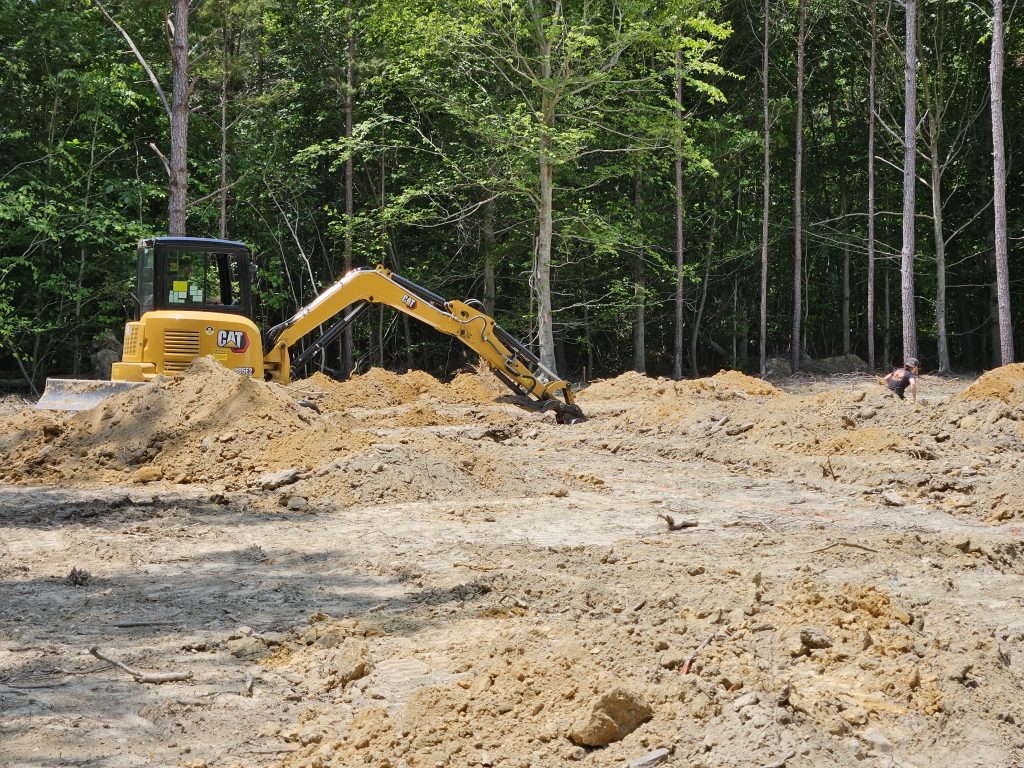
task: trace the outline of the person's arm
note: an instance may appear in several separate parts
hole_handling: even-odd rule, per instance
[[[884,384],[888,385],[892,378],[893,374],[893,372],[891,372],[885,376],[883,380]]]
[[[916,376],[911,378],[910,386],[909,387],[911,395],[911,399],[912,403],[916,403]]]

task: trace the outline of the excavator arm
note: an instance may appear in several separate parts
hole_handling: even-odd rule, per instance
[[[513,391],[510,401],[531,410],[554,411],[559,422],[574,423],[585,419],[568,384],[549,369],[524,345],[495,323],[494,319],[469,303],[457,300],[449,301],[378,265],[376,269],[354,269],[286,321],[268,330],[264,342],[266,376],[282,383],[290,381],[292,368],[303,365],[335,339],[372,303],[387,305],[459,340],[480,355],[499,379]],[[289,351],[297,342],[315,329],[328,324],[328,329],[292,361]]]

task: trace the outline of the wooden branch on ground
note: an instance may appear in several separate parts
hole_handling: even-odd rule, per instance
[[[104,654],[96,645],[89,649],[89,653],[95,657],[111,664],[131,675],[137,683],[144,683],[159,684],[168,682],[187,681],[192,679],[192,672],[158,673],[147,673],[138,671],[131,668],[119,661]]]
[[[673,517],[667,514],[659,514],[658,517],[666,521],[669,531],[674,531],[698,526],[698,521],[691,518],[687,519],[683,519],[678,522],[675,521]]]
[[[868,552],[877,553],[878,550],[854,543],[848,542],[844,540],[840,540],[823,547],[809,551],[803,554],[810,554],[822,552],[835,547],[844,546],[860,549]]]

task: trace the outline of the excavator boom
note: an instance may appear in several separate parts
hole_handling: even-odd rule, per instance
[[[512,402],[532,410],[554,411],[559,421],[571,423],[584,420],[584,414],[576,403],[570,385],[549,369],[524,345],[499,326],[492,318],[470,303],[457,300],[448,300],[378,265],[376,269],[354,269],[286,321],[268,330],[264,340],[264,368],[269,378],[285,383],[290,380],[292,367],[304,364],[336,338],[370,305],[375,303],[390,306],[439,331],[457,338],[468,347],[478,353],[500,380],[513,391]],[[329,323],[329,328],[293,361],[288,352],[297,342],[315,329]]]

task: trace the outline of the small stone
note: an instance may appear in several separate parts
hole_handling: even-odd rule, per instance
[[[568,490],[563,487],[558,487],[551,491],[551,495],[557,498],[560,498],[568,496]]]
[[[881,498],[884,503],[890,506],[899,507],[905,506],[905,502],[901,496],[897,493],[892,491],[889,491],[881,494]]]
[[[294,511],[298,511],[306,509],[308,506],[308,502],[306,498],[301,496],[295,495],[288,498],[287,509]]]
[[[619,741],[653,716],[653,709],[636,694],[621,687],[616,687],[591,701],[587,712],[581,713],[567,734],[570,741],[575,745],[596,747],[603,746]]]
[[[654,768],[662,763],[670,754],[667,748],[661,748],[636,758],[631,759],[627,764],[627,768]]]
[[[893,746],[891,742],[882,732],[875,728],[871,728],[866,730],[862,735],[863,740],[866,742],[870,750],[877,754],[888,754],[892,752]]]
[[[968,430],[975,429],[978,425],[978,421],[977,417],[968,415],[962,418],[959,425],[961,429]]]
[[[298,469],[293,468],[280,471],[268,473],[261,476],[256,482],[262,490],[272,490],[290,484],[294,483],[300,478],[300,473]]]
[[[141,468],[134,472],[129,480],[133,483],[147,483],[161,480],[163,477],[163,472],[161,467],[153,465],[149,465]]]
[[[274,721],[267,721],[262,724],[258,730],[258,735],[267,738],[277,736],[281,731],[281,723]]]
[[[841,716],[848,724],[857,726],[866,724],[868,717],[867,713],[863,710],[857,707],[852,707],[842,711]]]
[[[732,706],[736,711],[755,705],[759,702],[759,698],[756,692],[751,692],[739,697],[732,702]]]

